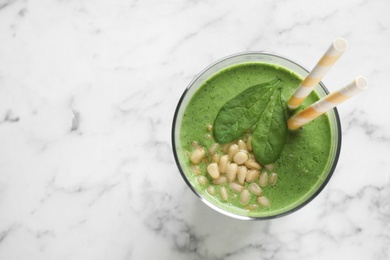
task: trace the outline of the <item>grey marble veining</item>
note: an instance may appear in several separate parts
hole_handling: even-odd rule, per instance
[[[0,0],[0,259],[266,259],[388,259],[390,255],[390,134],[388,72],[390,68],[389,2],[384,0],[366,1],[229,1],[101,1],[54,1]],[[229,218],[211,210],[189,190],[178,171],[173,158],[170,136],[173,114],[179,99],[189,82],[207,65],[227,55],[243,51],[268,51],[283,54],[311,69],[333,39],[339,36],[346,38],[350,44],[346,52],[323,79],[331,92],[348,83],[359,74],[368,78],[369,88],[362,94],[339,106],[338,110],[342,121],[343,143],[338,167],[327,187],[309,204],[295,213],[275,220],[246,222]]]

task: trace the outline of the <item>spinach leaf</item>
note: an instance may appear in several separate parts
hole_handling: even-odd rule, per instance
[[[264,111],[261,115],[256,125],[252,135],[252,142],[253,152],[257,160],[264,165],[274,163],[280,156],[286,142],[288,132],[287,125],[287,108],[285,102],[283,102],[280,88],[276,88],[272,93],[271,97]]]
[[[217,142],[222,143],[228,143],[235,140],[244,134],[249,129],[254,126],[267,107],[269,100],[273,94],[272,90],[280,84],[281,80],[279,79],[274,79],[274,80],[256,85],[249,88],[227,102],[220,110],[214,122],[214,136]]]

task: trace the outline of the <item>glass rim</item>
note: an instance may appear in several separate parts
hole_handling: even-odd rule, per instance
[[[177,144],[175,139],[176,133],[176,126],[179,112],[184,99],[186,96],[189,90],[198,79],[206,72],[213,67],[227,60],[241,56],[250,55],[262,55],[279,58],[285,60],[294,64],[308,73],[310,72],[299,63],[285,56],[271,52],[259,51],[246,51],[228,55],[215,61],[207,66],[196,75],[190,82],[184,91],[179,100],[174,113],[171,130],[171,142],[175,163],[182,177],[187,185],[192,191],[201,201],[214,210],[232,218],[244,220],[265,220],[279,218],[290,214],[302,208],[312,201],[316,197],[318,196],[328,183],[332,176],[336,168],[339,158],[341,150],[342,134],[340,118],[336,107],[332,109],[334,116],[336,128],[336,132],[338,137],[333,162],[326,177],[315,191],[305,200],[300,204],[284,212],[278,213],[274,215],[264,216],[246,216],[231,212],[219,207],[208,200],[200,194],[188,179],[180,164],[180,160],[176,150]],[[329,91],[321,80],[318,84],[325,93],[327,95]]]

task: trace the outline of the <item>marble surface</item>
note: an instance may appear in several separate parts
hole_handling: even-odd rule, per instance
[[[309,1],[208,1],[192,0],[182,1],[132,0],[94,1],[0,0],[0,259],[302,259],[390,259],[390,121],[389,117],[390,25],[390,2],[385,0]],[[349,43],[349,48],[323,80],[331,92],[348,83],[357,75],[363,75],[369,80],[369,88],[362,94],[339,106],[343,130],[343,146],[337,169],[329,184],[315,200],[294,214],[274,220],[249,222],[230,218],[213,211],[201,202],[188,188],[180,175],[174,162],[170,137],[173,114],[178,100],[193,77],[211,62],[230,54],[243,51],[270,51],[286,55],[309,68],[313,67],[335,37],[345,37]]]

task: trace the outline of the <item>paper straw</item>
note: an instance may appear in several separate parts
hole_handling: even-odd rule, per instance
[[[303,125],[313,120],[324,113],[335,107],[339,104],[345,101],[355,95],[366,89],[367,85],[367,81],[363,76],[359,76],[349,84],[339,90],[332,93],[326,96],[300,112],[293,116],[288,120],[288,126],[289,130],[295,130],[299,128]]]
[[[346,40],[342,38],[336,38],[332,44],[322,57],[317,63],[314,68],[303,81],[291,97],[288,102],[288,106],[290,109],[294,109],[298,108],[303,101],[311,92],[314,88],[321,80],[330,69],[332,66],[338,59],[345,50],[347,48],[348,44]]]

